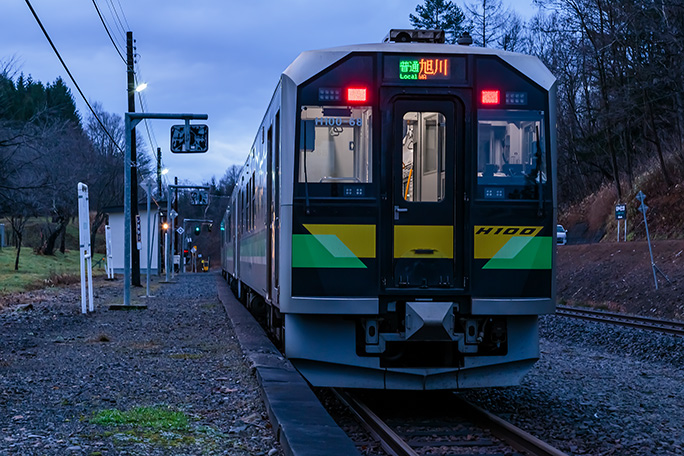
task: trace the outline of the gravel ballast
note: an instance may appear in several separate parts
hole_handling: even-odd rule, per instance
[[[684,373],[681,362],[684,352],[684,342],[682,338],[605,324],[586,322],[565,317],[549,316],[541,318],[540,331],[541,359],[518,387],[465,392],[467,398],[571,455],[611,455],[632,456],[684,454]]]
[[[235,338],[232,327],[217,296],[216,274],[186,274],[179,277],[177,284],[154,284],[151,298],[133,300],[148,307],[144,310],[107,310],[109,304],[121,304],[122,282],[95,281],[96,312],[87,316],[80,313],[80,291],[79,286],[32,292],[15,297],[0,314],[0,455],[265,455],[281,455],[282,451],[274,438],[259,391],[259,386]],[[168,421],[151,422],[144,419],[110,423],[95,419],[103,414],[116,413],[126,414],[141,408],[165,415],[174,414],[186,420],[181,425]],[[132,295],[145,294],[143,289],[134,288]]]

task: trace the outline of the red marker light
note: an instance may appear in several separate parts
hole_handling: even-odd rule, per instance
[[[368,98],[367,95],[367,88],[347,88],[347,102],[366,102]]]
[[[481,98],[482,104],[499,104],[500,100],[500,90],[483,90],[481,93]]]

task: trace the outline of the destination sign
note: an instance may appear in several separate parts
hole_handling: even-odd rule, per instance
[[[466,58],[462,56],[406,55],[386,55],[384,59],[383,72],[383,80],[407,84],[423,84],[433,82],[440,85],[462,84],[467,82],[466,69]]]
[[[440,79],[449,79],[450,75],[449,70],[449,58],[422,58],[420,59],[403,59],[399,61],[399,78],[403,80],[417,80]]]

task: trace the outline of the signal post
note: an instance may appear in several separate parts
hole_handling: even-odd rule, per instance
[[[125,112],[125,129],[126,147],[124,161],[124,286],[124,308],[132,308],[130,301],[131,273],[131,258],[132,254],[131,235],[132,206],[131,202],[132,186],[132,174],[131,169],[135,165],[132,161],[132,138],[133,132],[138,123],[145,119],[174,120],[185,120],[185,126],[173,126],[172,131],[172,146],[171,151],[175,153],[197,153],[206,152],[208,148],[208,127],[204,125],[190,125],[190,120],[208,120],[208,114],[141,113]],[[111,306],[117,308],[122,306]],[[147,306],[138,306],[144,308]]]

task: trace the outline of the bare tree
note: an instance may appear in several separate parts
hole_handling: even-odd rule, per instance
[[[124,196],[124,174],[123,163],[124,157],[121,151],[125,148],[125,136],[123,119],[118,115],[105,112],[100,103],[93,103],[94,109],[98,116],[109,133],[108,135],[94,116],[89,116],[85,127],[86,133],[90,139],[95,154],[91,172],[87,180],[89,184],[89,197],[91,204],[94,208],[95,215],[91,225],[91,245],[95,246],[95,241],[98,230],[106,221],[108,207],[115,206],[123,204]]]
[[[480,0],[466,5],[466,10],[470,18],[473,40],[474,44],[484,47],[505,43],[509,46],[514,39],[512,35],[516,32],[507,26],[507,19],[515,14],[503,6],[501,0]],[[501,38],[504,34],[509,36],[505,39]],[[517,33],[514,38],[517,40]],[[507,34],[504,30],[508,30]]]

